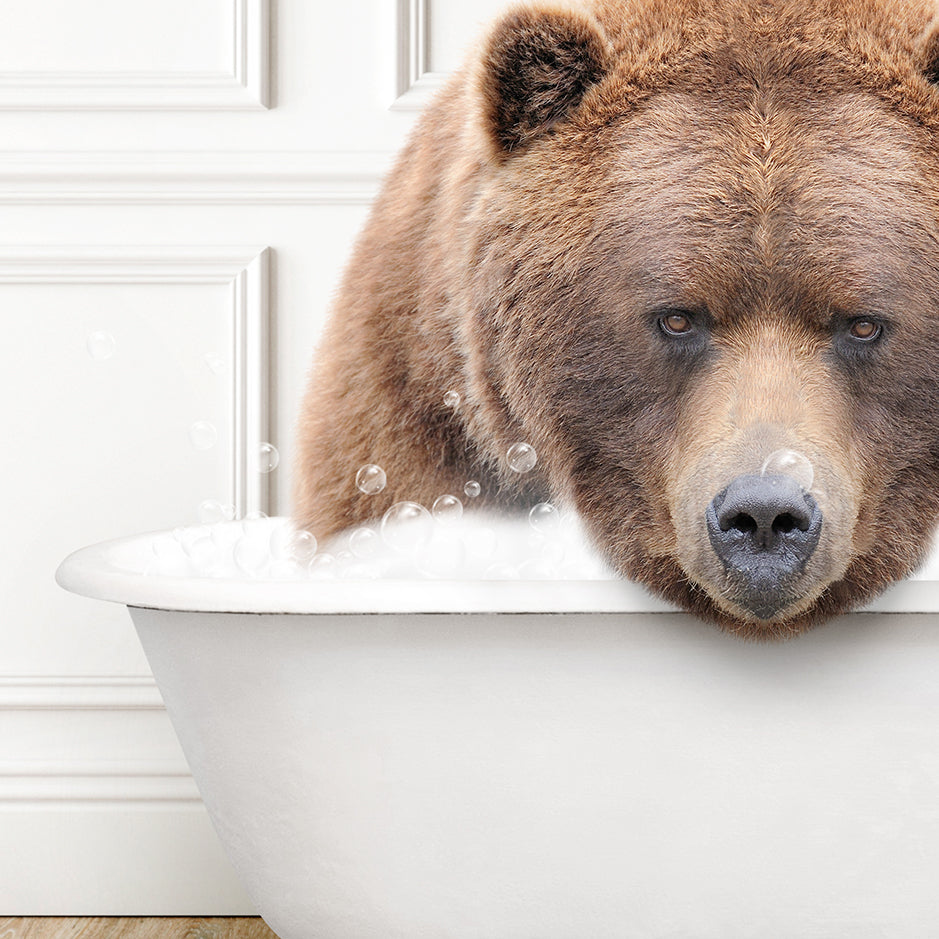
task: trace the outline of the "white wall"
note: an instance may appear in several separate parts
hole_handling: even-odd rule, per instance
[[[97,540],[193,522],[205,498],[274,513],[287,511],[293,425],[310,354],[346,255],[384,172],[423,103],[503,0],[197,0],[35,0],[5,6],[0,41],[0,194],[4,223],[0,228],[0,359],[2,475],[6,523],[0,551],[0,912],[8,914],[216,914],[252,912],[219,849],[173,734],[125,610],[65,594],[52,581],[57,562],[71,550]],[[270,476],[258,475],[251,461],[262,440],[278,446],[282,463]],[[213,424],[217,438],[209,449],[194,448],[190,431],[197,420]],[[113,338],[113,355],[95,359],[87,349],[88,337],[103,332]]]

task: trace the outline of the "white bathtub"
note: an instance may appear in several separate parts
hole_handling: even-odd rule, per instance
[[[787,644],[745,644],[665,607],[625,582],[470,582],[272,583],[139,575],[154,535],[84,549],[63,562],[57,580],[71,591],[127,604],[205,803],[231,860],[262,915],[283,939],[789,939],[939,936],[939,586],[930,578],[897,586],[872,613],[850,615]]]

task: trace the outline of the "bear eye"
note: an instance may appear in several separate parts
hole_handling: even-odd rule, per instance
[[[877,340],[882,333],[883,329],[881,325],[873,320],[860,318],[855,320],[849,325],[848,332],[849,336],[856,341],[868,343]]]
[[[681,312],[670,312],[659,317],[659,325],[663,332],[671,336],[684,336],[690,334],[694,329],[694,324],[690,316]]]

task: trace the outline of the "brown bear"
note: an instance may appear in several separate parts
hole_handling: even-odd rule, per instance
[[[380,514],[402,498],[425,503],[478,479],[488,505],[528,505],[550,497],[577,510],[591,539],[617,571],[694,613],[744,636],[788,636],[867,600],[922,562],[939,515],[939,34],[932,3],[902,0],[592,0],[580,6],[545,3],[519,7],[497,22],[480,50],[430,106],[390,175],[358,243],[316,360],[300,426],[295,517],[321,537]],[[357,468],[380,463],[389,483],[380,495],[363,497],[353,484]],[[540,460],[527,475],[510,472],[505,451],[519,440],[532,444]],[[462,398],[455,409],[443,401],[449,390]]]

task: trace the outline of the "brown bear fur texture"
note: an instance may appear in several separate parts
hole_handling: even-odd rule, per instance
[[[933,4],[909,0],[594,0],[581,6],[546,3],[519,7],[497,22],[480,51],[429,106],[385,184],[356,247],[314,364],[299,431],[295,518],[321,538],[380,515],[396,501],[430,502],[476,478],[483,488],[477,504],[524,507],[548,498],[577,510],[591,539],[617,570],[691,612],[744,636],[789,636],[869,599],[922,562],[939,515],[939,88],[939,37]],[[824,518],[818,545],[779,610],[755,615],[712,549],[704,519],[709,502],[739,474],[758,473],[768,454],[785,447],[807,455],[816,470],[812,493]],[[540,459],[532,472],[520,477],[506,468],[505,450],[517,440],[532,443]],[[379,495],[363,496],[354,486],[355,471],[368,462],[385,468],[389,486]],[[455,411],[442,401],[449,389],[462,395]]]

